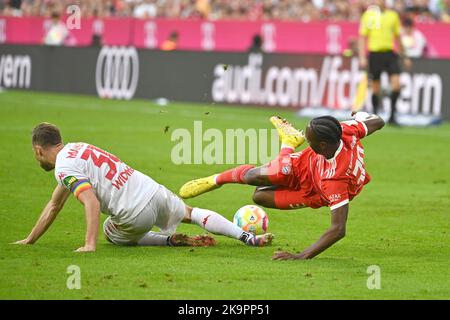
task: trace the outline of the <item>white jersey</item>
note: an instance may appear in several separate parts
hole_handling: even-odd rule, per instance
[[[122,222],[128,222],[136,217],[153,197],[158,189],[160,185],[149,177],[138,171],[133,169],[111,154],[95,146],[84,143],[69,143],[57,154],[55,169],[55,177],[59,184],[73,192],[76,196],[84,190],[92,187],[101,205],[101,211],[118,219]]]

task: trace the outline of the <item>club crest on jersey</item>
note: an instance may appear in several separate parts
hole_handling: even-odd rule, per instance
[[[289,175],[291,172],[291,167],[290,165],[286,165],[282,167],[281,172],[285,175]]]
[[[76,177],[72,176],[68,176],[63,180],[63,184],[70,190],[73,184],[79,180]]]

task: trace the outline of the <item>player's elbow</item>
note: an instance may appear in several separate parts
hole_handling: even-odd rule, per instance
[[[380,116],[377,120],[377,130],[378,130],[382,129],[385,125],[385,122]]]
[[[335,241],[338,241],[342,239],[346,236],[346,227],[344,226],[335,226],[333,229],[333,239],[334,237]]]
[[[92,198],[85,202],[85,207],[93,211],[100,211],[100,204],[97,198]]]
[[[346,235],[346,233],[345,229],[343,230],[338,232],[337,236],[338,240],[339,240],[343,239]]]

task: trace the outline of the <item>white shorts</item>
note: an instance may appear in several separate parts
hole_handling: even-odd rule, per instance
[[[162,234],[171,235],[176,232],[176,228],[181,222],[185,216],[186,210],[186,206],[182,200],[164,186],[160,185],[157,192],[141,212],[137,215],[135,219],[130,222],[126,223],[121,222],[120,219],[111,216],[106,219],[103,226],[103,230],[107,240],[118,245],[136,245],[141,238],[155,226],[160,228]]]

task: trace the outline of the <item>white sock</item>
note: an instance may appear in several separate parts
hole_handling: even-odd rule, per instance
[[[146,234],[138,241],[137,245],[142,246],[167,246],[168,244],[168,240],[169,236],[154,232],[151,231]]]
[[[219,214],[213,211],[199,208],[193,208],[191,215],[191,221],[206,230],[214,234],[224,235],[233,238],[237,239],[241,239],[243,235],[247,233],[227,219]]]

